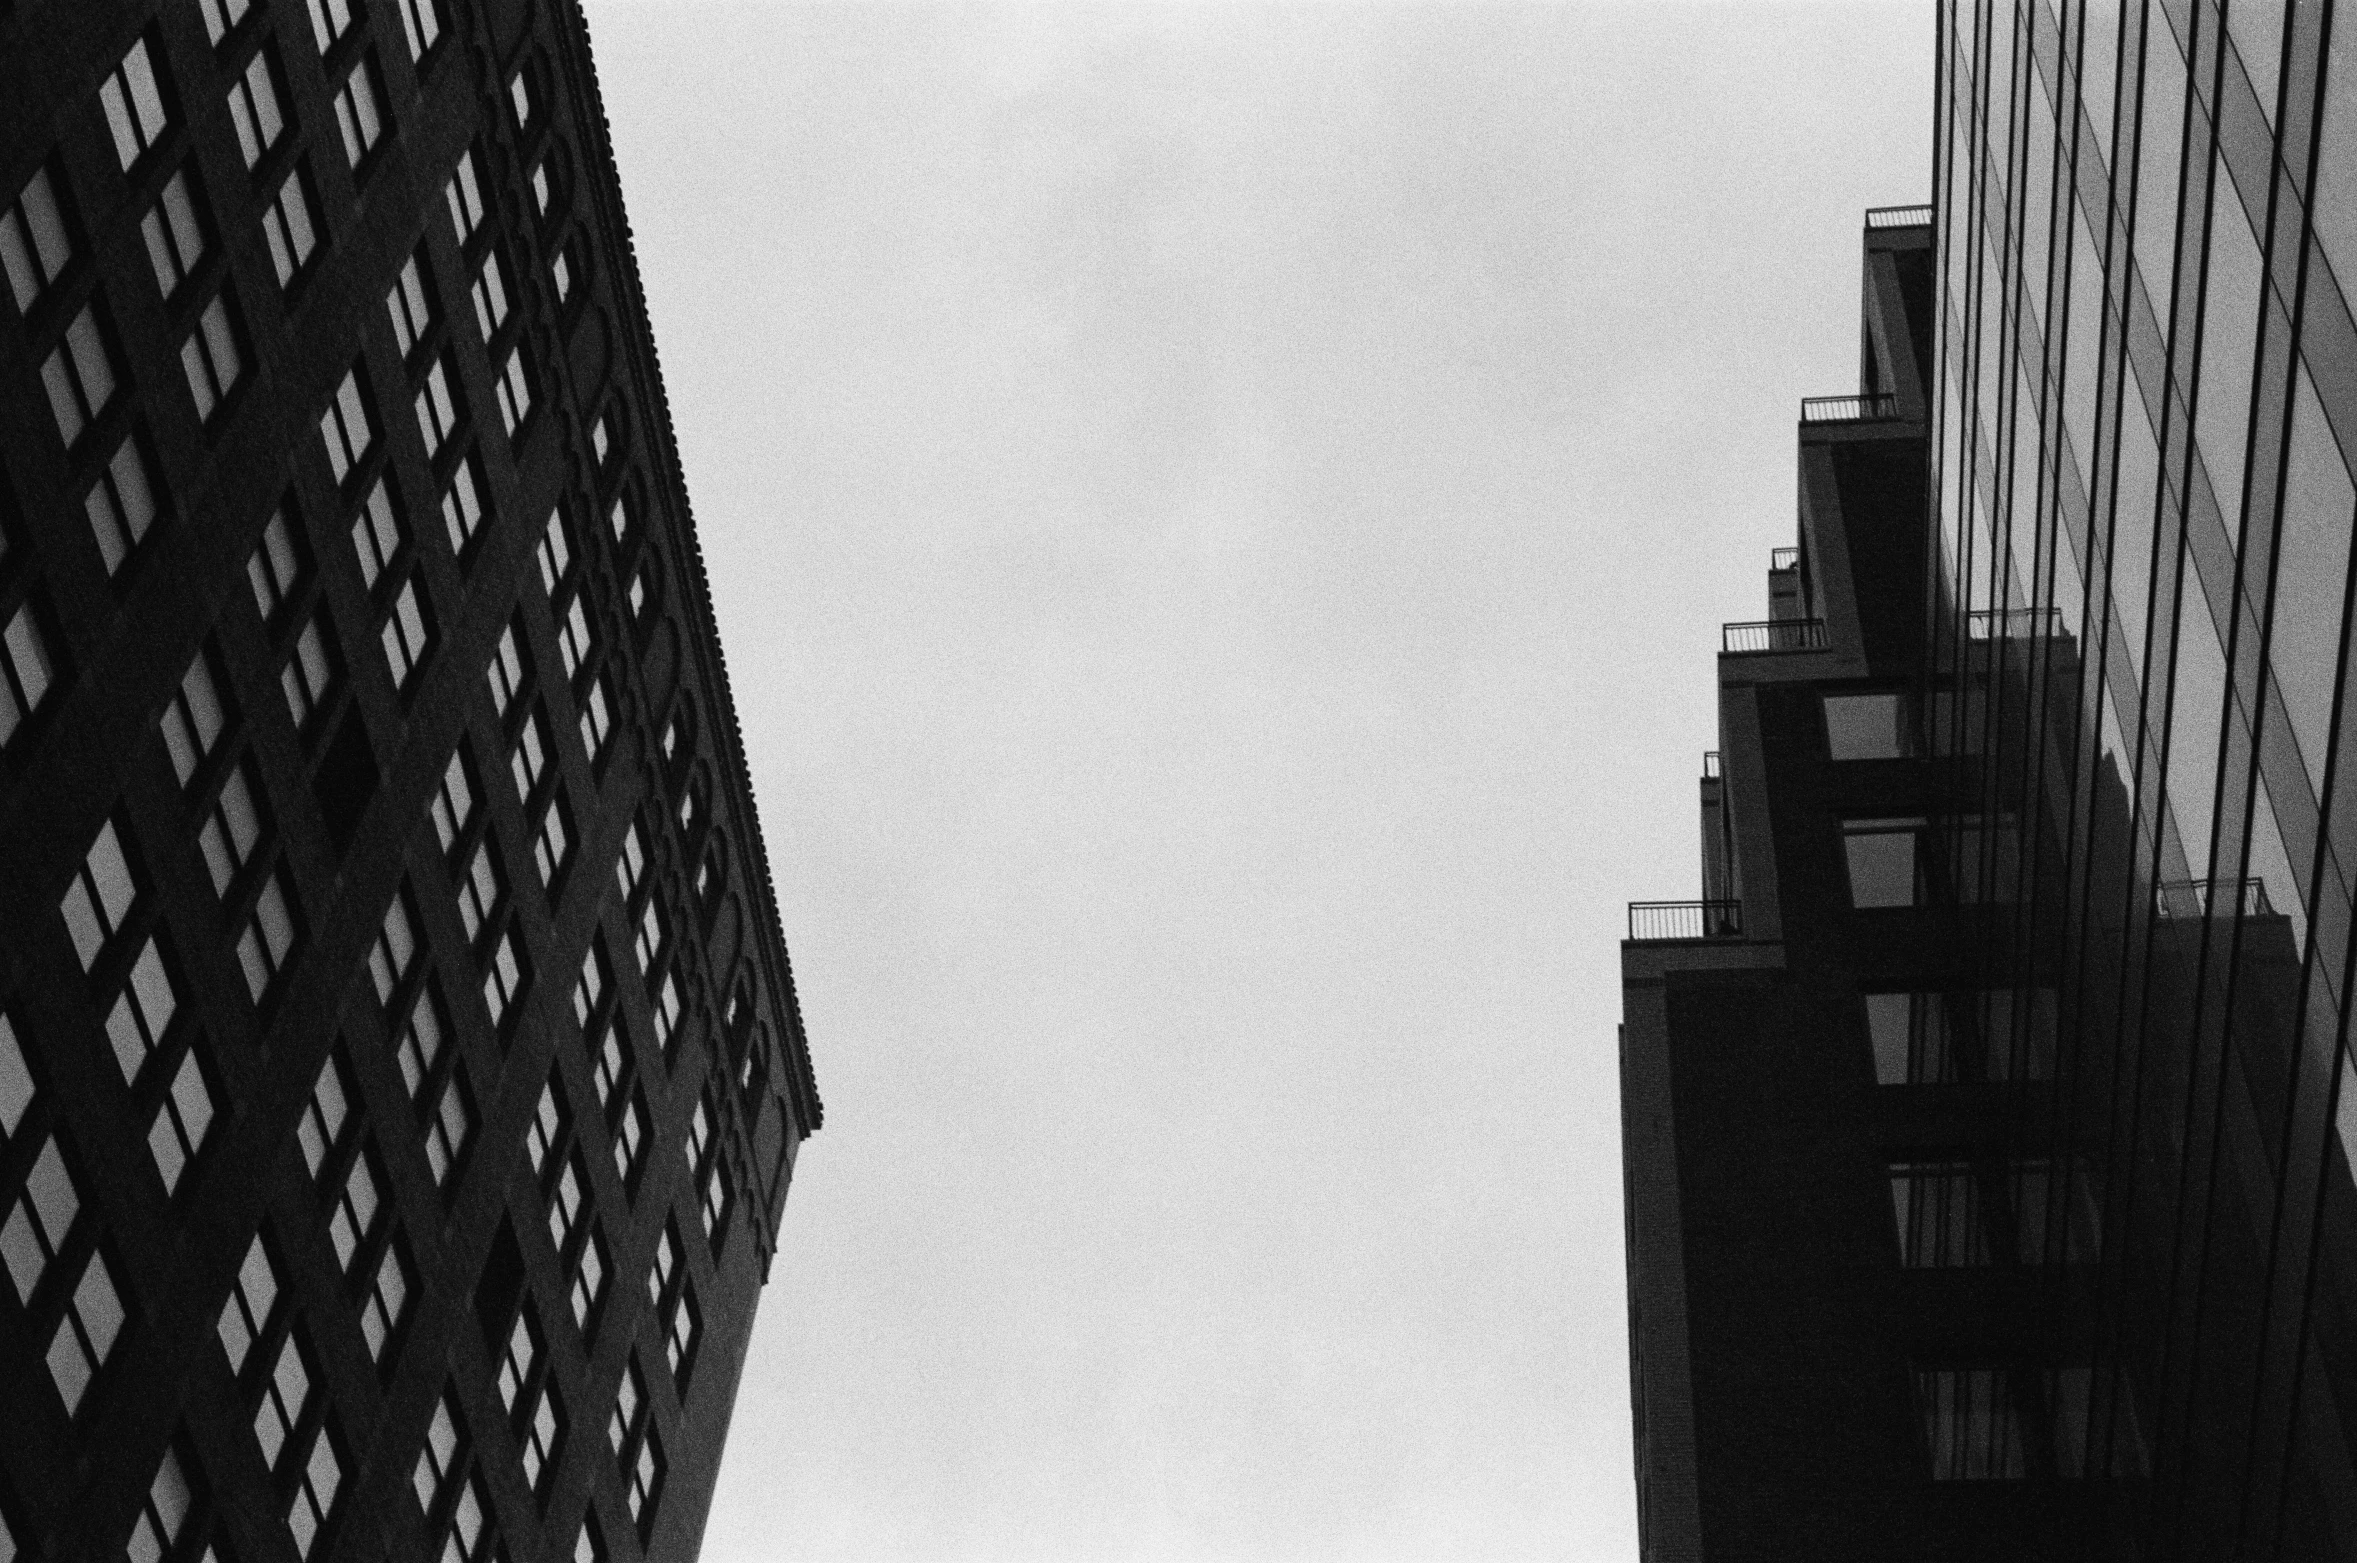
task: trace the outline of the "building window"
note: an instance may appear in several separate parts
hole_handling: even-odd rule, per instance
[[[315,1441],[298,1487],[290,1499],[287,1522],[299,1556],[308,1560],[331,1516],[341,1479],[341,1466],[327,1431],[323,1427]]]
[[[365,1152],[355,1158],[331,1210],[327,1229],[340,1266],[348,1275],[357,1257],[374,1234],[382,1208],[377,1177]]]
[[[189,179],[188,165],[174,171],[142,221],[141,230],[161,295],[170,300],[199,264],[206,248],[203,225]]]
[[[614,1120],[613,1153],[618,1178],[627,1191],[634,1188],[641,1161],[641,1153],[647,1141],[647,1112],[638,1093],[634,1091],[622,1104],[621,1110]]]
[[[544,1480],[554,1466],[563,1426],[563,1413],[555,1385],[544,1382],[535,1398],[533,1411],[524,1428],[522,1443],[522,1463],[528,1486],[537,1494],[542,1492]]]
[[[664,1465],[658,1433],[650,1427],[628,1476],[626,1502],[633,1523],[641,1532],[642,1540],[651,1534],[655,1507],[659,1500]]]
[[[298,1126],[298,1138],[311,1176],[317,1179],[338,1149],[349,1120],[348,1094],[342,1065],[332,1052],[322,1069]]]
[[[2010,1371],[1997,1368],[1917,1370],[1914,1378],[1932,1476],[1935,1481],[2016,1480],[2027,1475],[2022,1426]]]
[[[531,410],[532,396],[528,363],[522,343],[518,343],[508,354],[495,387],[505,430],[512,437]]]
[[[647,1285],[651,1307],[659,1308],[678,1264],[679,1247],[672,1226],[667,1222],[660,1233],[651,1268],[647,1276]]]
[[[493,853],[491,837],[487,836],[478,845],[471,861],[457,888],[457,900],[463,926],[470,941],[475,940],[496,913],[504,892],[503,877]]]
[[[567,251],[560,250],[551,261],[550,271],[560,305],[569,302],[572,281],[570,259]]]
[[[437,1187],[447,1189],[450,1178],[463,1155],[472,1127],[472,1112],[467,1102],[461,1077],[455,1070],[444,1086],[439,1103],[424,1126],[426,1155]]]
[[[650,899],[643,912],[634,942],[634,952],[643,977],[649,975],[664,948],[666,935],[665,922],[659,901]]]
[[[74,316],[62,339],[44,361],[42,376],[62,442],[71,447],[113,398],[116,382],[111,355],[92,305],[87,305]]]
[[[582,1526],[573,1553],[573,1563],[607,1563],[609,1555],[593,1515],[585,1512]]]
[[[421,60],[440,37],[441,25],[436,0],[397,0],[406,42],[413,60]]]
[[[372,590],[396,558],[405,539],[404,531],[390,496],[386,481],[381,477],[373,487],[351,526],[351,539],[364,584]]]
[[[0,633],[0,745],[9,741],[26,718],[43,702],[54,680],[54,662],[36,618],[31,602],[22,604]]]
[[[528,978],[528,970],[517,929],[511,922],[496,944],[486,964],[487,968],[483,983],[484,1000],[495,1028],[503,1027]]]
[[[404,1316],[407,1299],[414,1285],[399,1242],[388,1245],[382,1258],[369,1296],[363,1304],[361,1321],[363,1333],[372,1361],[382,1363],[389,1343],[397,1332]]]
[[[101,1254],[93,1253],[71,1298],[47,1352],[48,1369],[69,1416],[77,1412],[97,1374],[103,1369],[125,1321],[125,1314],[106,1259]]]
[[[296,595],[303,583],[303,562],[283,506],[272,513],[253,555],[249,557],[248,575],[259,615],[266,626],[276,620]]]
[[[247,765],[242,762],[232,767],[199,835],[199,845],[217,896],[226,899],[239,873],[251,859],[263,832],[262,816],[254,798]]]
[[[533,168],[530,182],[534,197],[536,213],[544,219],[548,214],[553,201],[553,183],[549,162],[545,159]]]
[[[369,967],[380,1006],[389,1006],[409,972],[418,948],[405,890],[397,889],[370,952]]]
[[[481,482],[474,453],[470,450],[454,467],[449,486],[442,499],[442,510],[453,553],[463,557],[480,528],[484,513]]]
[[[2059,1013],[2056,990],[2050,987],[1985,989],[1976,996],[1975,1016],[1984,1071],[1988,1080],[2051,1080],[2057,1046]]]
[[[569,834],[565,801],[560,791],[552,795],[542,815],[535,842],[534,853],[535,863],[544,887],[551,886],[564,865],[569,849]]]
[[[387,308],[402,357],[408,359],[433,327],[434,315],[431,292],[427,284],[426,261],[422,247],[406,259],[387,297]]]
[[[251,0],[199,0],[199,7],[206,25],[209,41],[216,46],[248,16]]]
[[[294,1440],[312,1401],[312,1375],[305,1363],[298,1335],[290,1331],[282,1342],[273,1370],[265,1382],[252,1425],[266,1465],[275,1473],[289,1444]]]
[[[459,409],[450,387],[451,365],[446,354],[430,367],[416,397],[415,410],[420,433],[429,458],[437,458],[458,425]]]
[[[358,366],[346,374],[320,420],[320,429],[333,477],[341,484],[365,457],[373,440],[373,434],[358,381]]]
[[[593,1225],[575,1262],[570,1291],[570,1302],[577,1328],[585,1334],[589,1331],[592,1317],[601,1298],[607,1272],[605,1241]]]
[[[1922,818],[1845,820],[1842,829],[1853,906],[1863,909],[1913,906],[1919,904],[1922,883],[1920,846],[1927,823]]]
[[[236,329],[226,294],[214,298],[205,308],[181,351],[182,367],[200,420],[209,420],[241,380],[245,369]]]
[[[274,61],[267,47],[255,55],[243,75],[230,87],[229,106],[246,166],[252,170],[281,139],[286,129]]]
[[[328,702],[335,680],[335,670],[324,629],[325,611],[324,606],[305,625],[281,673],[281,688],[294,726],[300,731],[310,726],[315,715]]]
[[[216,1112],[214,1097],[203,1068],[199,1051],[192,1046],[184,1058],[148,1132],[150,1152],[168,1196],[175,1193],[187,1168],[198,1156]]]
[[[639,1416],[646,1399],[643,1377],[634,1353],[626,1362],[625,1372],[617,1388],[615,1404],[610,1416],[608,1430],[610,1451],[618,1459],[623,1458],[638,1429]]]
[[[412,1485],[419,1507],[431,1519],[455,1483],[461,1450],[454,1390],[447,1389],[438,1400],[413,1472]]]
[[[6,1145],[16,1134],[35,1097],[35,1086],[16,1038],[13,1025],[4,1014],[0,1014],[0,1145]]]
[[[594,1067],[594,1081],[602,1110],[611,1121],[615,1118],[628,1071],[628,1048],[625,1023],[621,1015],[615,1015],[607,1026]]]
[[[53,1135],[35,1158],[18,1199],[0,1228],[0,1257],[4,1259],[20,1302],[29,1308],[36,1291],[59,1252],[78,1213],[80,1196],[66,1166],[58,1139]]]
[[[547,1165],[552,1152],[561,1142],[566,1123],[566,1112],[553,1075],[544,1085],[533,1120],[526,1128],[527,1157],[536,1182],[545,1183]]]
[[[200,649],[160,719],[159,726],[178,781],[185,788],[217,744],[226,724],[226,713],[206,655]]]
[[[150,938],[133,966],[105,1025],[126,1086],[134,1085],[148,1058],[158,1047],[177,1010],[178,996],[155,939]]]
[[[193,1506],[191,1490],[177,1452],[167,1447],[128,1543],[127,1556],[131,1563],[160,1563],[181,1542]],[[9,1555],[0,1548],[0,1556]]]
[[[733,1187],[732,1178],[725,1161],[716,1161],[706,1176],[702,1202],[702,1215],[708,1246],[717,1251],[722,1245],[726,1220],[733,1203]]]
[[[619,543],[625,539],[631,527],[631,521],[629,497],[626,493],[618,494],[609,508],[608,517],[610,530],[615,541]]]
[[[563,1159],[548,1197],[547,1221],[551,1243],[561,1257],[567,1254],[583,1213],[588,1176],[576,1156],[568,1155]]]
[[[584,663],[594,649],[594,640],[585,600],[586,594],[576,594],[558,629],[557,639],[561,659],[569,682],[577,679]]]
[[[676,972],[667,972],[664,977],[653,1003],[653,1022],[658,1048],[670,1057],[674,1037],[682,1008]]]
[[[72,238],[47,167],[37,170],[5,214],[0,214],[0,268],[5,270],[19,313],[28,314],[73,258]]]
[[[132,874],[113,820],[102,824],[76,876],[62,898],[59,906],[85,971],[89,970],[130,912],[137,894]]]
[[[503,630],[487,670],[487,677],[496,712],[503,722],[509,717],[516,696],[524,681],[524,668],[515,627],[512,623]]]
[[[475,152],[471,148],[461,155],[446,186],[445,196],[452,222],[455,240],[463,248],[481,226],[484,215],[484,205],[476,168]]]
[[[488,248],[471,290],[481,338],[488,347],[508,316],[510,307],[497,247]]]
[[[577,1024],[586,1038],[589,1033],[593,1016],[605,990],[608,976],[607,965],[601,940],[593,939],[591,946],[585,954],[573,997],[573,1006]]]
[[[700,1341],[700,1310],[695,1300],[692,1282],[683,1282],[673,1304],[667,1335],[666,1350],[681,1401],[685,1401],[687,1384],[693,1369],[696,1351]]]
[[[380,634],[381,647],[396,690],[405,690],[427,655],[431,638],[430,620],[419,594],[417,579],[413,577],[404,583]]]
[[[231,1294],[225,1302],[217,1323],[217,1333],[234,1377],[241,1376],[255,1344],[266,1335],[281,1288],[261,1235],[257,1232],[240,1267]]]
[[[552,603],[556,600],[559,586],[568,574],[572,556],[569,534],[570,530],[564,509],[560,506],[552,511],[536,548],[536,557],[545,592]]]
[[[420,994],[395,1043],[396,1061],[402,1075],[405,1089],[413,1104],[422,1110],[425,1091],[443,1048],[444,1028],[439,1011],[439,999],[429,983]]]
[[[356,65],[335,96],[335,112],[348,162],[357,172],[382,138],[384,128],[373,62],[364,58]]]
[[[1905,757],[1911,752],[1902,697],[1895,692],[1823,696],[1823,712],[1827,733],[1829,758],[1838,761]]]
[[[318,50],[323,56],[329,53],[333,45],[347,34],[352,24],[351,0],[308,0],[308,9]]]
[[[262,226],[281,290],[289,286],[316,249],[316,208],[300,165],[291,170],[262,214]]]
[[[535,707],[520,728],[515,749],[511,757],[511,775],[520,803],[527,804],[547,769],[547,749],[544,742],[545,720],[539,708]]]
[[[281,872],[273,872],[265,881],[238,944],[238,954],[253,1002],[260,1004],[276,976],[284,967],[295,940],[295,923]]]
[[[702,1170],[711,1139],[711,1126],[710,1097],[706,1095],[698,1099],[690,1121],[688,1134],[683,1146],[683,1152],[690,1178],[697,1176]]]
[[[156,144],[168,125],[168,115],[145,37],[134,43],[100,89],[100,99],[122,169],[129,171]]]
[[[518,1315],[512,1326],[496,1376],[496,1383],[504,1407],[512,1416],[525,1394],[539,1351],[539,1330],[527,1305]]]
[[[441,848],[446,854],[456,846],[471,819],[474,807],[474,799],[464,742],[454,751],[430,806],[430,811]]]
[[[606,689],[606,681],[602,673],[592,679],[582,705],[579,727],[583,748],[593,766],[602,759],[605,743],[611,732],[612,724]]]
[[[510,101],[516,125],[519,130],[528,128],[533,121],[533,103],[531,86],[528,71],[519,70],[511,80],[509,90]]]
[[[1896,1220],[1901,1264],[1910,1268],[1943,1268],[1987,1265],[1992,1261],[1987,1219],[1977,1176],[1969,1162],[1946,1161],[1892,1164],[1889,1170],[1890,1191]]]
[[[496,1552],[497,1533],[485,1523],[486,1505],[481,1495],[479,1474],[470,1473],[460,1487],[458,1500],[453,1509],[440,1557],[440,1563],[490,1563]]]
[[[85,498],[85,512],[109,576],[117,572],[152,524],[158,510],[148,460],[136,433],[127,435]]]

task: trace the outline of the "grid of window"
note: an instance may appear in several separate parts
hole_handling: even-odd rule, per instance
[[[267,46],[253,57],[244,74],[230,87],[229,106],[246,167],[253,168],[278,144],[287,129],[277,83],[275,60]]]
[[[226,898],[239,874],[252,857],[263,832],[262,816],[254,797],[249,766],[242,761],[230,769],[223,786],[200,831],[199,844],[216,896]]]
[[[445,189],[445,199],[450,215],[455,238],[462,248],[481,226],[484,215],[484,203],[476,168],[475,152],[471,148],[460,156]]]
[[[178,1008],[178,994],[154,939],[150,938],[132,967],[124,987],[105,1024],[126,1086],[134,1084],[147,1059],[160,1043]]]
[[[141,231],[161,295],[168,299],[175,294],[201,261],[206,247],[204,229],[189,178],[189,166],[175,170],[142,220]]]
[[[37,170],[14,202],[0,218],[0,269],[4,269],[19,312],[28,314],[73,258],[72,240],[47,167]]]
[[[303,560],[282,506],[271,515],[247,567],[258,613],[266,625],[273,621],[299,591],[303,574]]]
[[[282,289],[289,286],[316,249],[317,212],[304,172],[299,165],[290,171],[263,212],[262,226],[277,278]]]
[[[420,433],[429,457],[437,457],[457,427],[459,412],[450,384],[452,373],[450,362],[446,354],[430,367],[417,394],[415,411]]]
[[[528,974],[519,934],[512,921],[499,938],[486,964],[483,991],[485,1004],[495,1028],[503,1027],[509,1012],[519,997]]]
[[[157,142],[169,124],[162,93],[145,37],[136,41],[100,88],[100,100],[122,169],[129,171]]]
[[[446,854],[455,847],[471,819],[474,807],[474,797],[464,743],[453,753],[429,807],[440,846]]]
[[[54,682],[54,660],[29,602],[22,604],[0,633],[0,744],[8,743],[28,716],[42,704]]]
[[[306,729],[332,693],[335,671],[324,626],[326,610],[323,605],[304,626],[281,673],[281,688],[293,723],[298,730]]]
[[[183,370],[200,419],[210,419],[243,378],[244,362],[226,294],[209,302],[181,350]]]
[[[361,1321],[364,1340],[373,1361],[382,1362],[388,1345],[400,1327],[414,1282],[399,1242],[387,1244],[369,1295],[363,1304]]]
[[[128,916],[137,895],[131,869],[113,820],[103,822],[76,876],[61,899],[60,908],[85,972],[89,969]]]
[[[369,955],[369,968],[380,1005],[389,1005],[409,972],[418,947],[405,889],[396,891]]]
[[[206,1077],[198,1048],[192,1046],[184,1056],[170,1089],[159,1106],[148,1135],[150,1153],[168,1195],[176,1192],[187,1168],[199,1154],[216,1112],[212,1089]]]
[[[423,662],[430,647],[431,629],[416,577],[404,582],[380,634],[380,645],[396,689],[406,689],[412,677]]]
[[[373,486],[351,526],[351,540],[365,586],[373,589],[397,556],[404,540],[404,531],[384,479],[380,478]]]
[[[484,514],[483,492],[474,453],[470,450],[454,467],[449,486],[442,499],[442,510],[453,552],[463,556],[474,537],[480,529]]]
[[[125,1313],[108,1264],[103,1255],[93,1252],[45,1354],[51,1377],[69,1415],[78,1411],[93,1381],[108,1359],[124,1325]]]
[[[238,942],[237,952],[253,1001],[259,1004],[287,960],[295,940],[295,923],[282,872],[273,871],[264,882]]]
[[[215,1328],[233,1375],[241,1375],[255,1344],[266,1335],[280,1291],[278,1277],[261,1235],[257,1232],[242,1263],[230,1295],[224,1304]]]
[[[68,1169],[58,1140],[53,1134],[34,1160],[16,1202],[0,1227],[0,1260],[4,1260],[20,1302],[28,1306],[61,1249],[79,1210],[79,1193]]]
[[[151,527],[158,510],[147,457],[136,433],[126,436],[85,497],[85,513],[109,575],[117,572]]]
[[[358,382],[358,371],[356,367],[347,373],[320,419],[320,431],[334,478],[341,484],[365,456],[374,438]]]
[[[112,399],[117,386],[112,357],[92,305],[87,305],[74,316],[62,339],[44,361],[41,374],[62,441],[72,446]]]

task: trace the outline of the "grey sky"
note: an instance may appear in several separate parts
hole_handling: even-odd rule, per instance
[[[1795,399],[1854,386],[1860,211],[1928,196],[1932,21],[1928,5],[903,7],[592,0],[600,68],[830,1120],[805,1151],[733,1428],[705,1556],[847,1563],[1633,1558],[1614,1041],[1622,902],[1695,895],[1693,774],[1712,737],[1716,623],[1763,613],[1765,551],[1791,539]]]

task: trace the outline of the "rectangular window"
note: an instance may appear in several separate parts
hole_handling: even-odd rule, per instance
[[[1873,993],[1864,996],[1877,1081],[1883,1085],[1951,1083],[1961,1078],[1950,1042],[1944,1001],[1938,993]]]
[[[121,927],[133,907],[138,890],[113,820],[102,824],[76,876],[61,899],[60,908],[84,970],[88,971]]]
[[[423,247],[406,259],[387,297],[387,309],[403,359],[409,358],[432,327],[434,314]]]
[[[483,494],[475,454],[470,450],[455,466],[448,489],[442,498],[442,510],[453,553],[463,558],[481,525],[484,514]]]
[[[177,1010],[178,994],[154,939],[150,938],[134,964],[105,1025],[126,1086],[134,1086],[147,1060],[160,1044]]]
[[[265,881],[239,940],[237,953],[253,1000],[259,1005],[287,959],[295,941],[296,930],[292,908],[281,873],[275,872]]]
[[[369,956],[369,969],[380,1006],[390,1005],[405,981],[415,959],[418,947],[405,890],[397,890],[386,914]]]
[[[509,304],[497,247],[493,246],[486,251],[482,265],[472,287],[471,294],[482,339],[488,347],[509,314]]]
[[[337,93],[335,100],[336,117],[349,164],[357,172],[381,139],[384,129],[373,61],[364,58],[351,72]]]
[[[155,145],[169,124],[161,88],[145,37],[136,41],[100,88],[100,99],[122,170],[128,171]]]
[[[309,15],[319,52],[324,56],[350,30],[353,18],[350,0],[308,0]]]
[[[225,293],[209,302],[181,350],[183,370],[200,420],[209,420],[243,378],[244,363],[229,299]]]
[[[474,796],[464,746],[453,753],[429,808],[441,847],[446,854],[455,847],[471,818],[474,807]]]
[[[470,941],[478,937],[487,923],[494,917],[503,896],[504,886],[497,859],[493,854],[491,838],[487,835],[478,845],[468,868],[458,884],[456,896],[463,926]]]
[[[373,590],[379,580],[397,557],[404,539],[404,531],[385,482],[381,477],[373,487],[351,526],[351,537],[364,585]]]
[[[452,367],[446,355],[430,367],[416,397],[415,410],[420,433],[429,458],[437,458],[458,424],[459,410],[451,385]]]
[[[205,651],[199,650],[158,723],[178,781],[185,788],[216,745],[226,725],[226,711]]]
[[[1845,820],[1842,828],[1853,906],[1863,909],[1913,906],[1919,904],[1923,886],[1920,859],[1926,821],[1920,818]]]
[[[64,1243],[79,1211],[79,1197],[56,1138],[52,1136],[32,1163],[19,1198],[0,1227],[0,1257],[4,1259],[20,1303],[29,1305]]]
[[[71,234],[47,167],[37,170],[5,214],[0,214],[0,269],[4,269],[19,313],[29,314],[74,256]]]
[[[281,290],[289,286],[316,249],[317,213],[303,169],[298,164],[288,175],[263,213],[262,226]]]
[[[380,634],[381,647],[396,690],[406,690],[427,655],[431,639],[430,617],[418,590],[416,577],[404,582]]]
[[[373,433],[359,385],[357,364],[344,378],[320,420],[320,430],[333,476],[338,483],[343,482],[366,455],[373,441]]]
[[[69,1417],[77,1412],[92,1382],[108,1360],[126,1318],[107,1260],[93,1252],[47,1351],[47,1365]]]
[[[280,1289],[277,1273],[270,1259],[262,1235],[255,1234],[217,1323],[217,1333],[234,1376],[241,1375],[255,1344],[267,1334]]]
[[[86,305],[74,316],[62,339],[43,362],[42,376],[61,439],[70,448],[112,399],[117,385],[111,353],[92,306]]]
[[[1909,1268],[1946,1268],[1982,1266],[1992,1263],[1987,1214],[1973,1167],[1965,1161],[1894,1163],[1888,1173],[1902,1265]]]
[[[30,602],[25,602],[0,632],[0,745],[9,741],[27,716],[41,705],[53,682],[54,662]]]
[[[557,638],[560,655],[568,682],[577,679],[584,664],[594,649],[594,640],[584,594],[575,594],[569,610],[558,627]]]
[[[141,230],[161,295],[170,300],[202,259],[206,247],[203,224],[189,178],[189,165],[184,165],[172,175],[142,221]]]
[[[535,706],[519,731],[516,747],[511,757],[511,774],[520,803],[527,805],[547,770],[547,750],[544,740],[545,722],[540,710]]]
[[[263,831],[262,817],[250,780],[249,767],[242,762],[232,768],[199,833],[199,845],[217,896],[226,900],[240,872],[252,858]]]
[[[266,48],[256,54],[241,78],[230,87],[229,105],[244,160],[250,170],[283,138],[286,128],[272,52]]]
[[[421,60],[440,37],[441,25],[436,0],[397,0],[406,42],[413,60]]]
[[[382,1363],[388,1345],[397,1332],[405,1314],[406,1301],[414,1288],[414,1281],[399,1243],[388,1244],[369,1295],[362,1308],[362,1330],[372,1361]]]
[[[85,513],[109,575],[116,573],[151,527],[158,510],[149,462],[142,442],[135,431],[126,436],[85,497]]]
[[[524,670],[515,627],[512,623],[503,630],[487,670],[487,679],[497,713],[503,722],[507,719],[524,679]]]
[[[243,20],[250,10],[250,0],[199,0],[199,7],[205,21],[209,41],[217,47]]]
[[[149,1130],[149,1150],[168,1195],[175,1192],[188,1165],[198,1156],[215,1115],[215,1100],[198,1052],[193,1046],[185,1056]]]
[[[277,618],[302,585],[303,561],[283,506],[271,515],[249,564],[248,573],[260,617],[266,625]]]
[[[470,149],[461,155],[446,186],[445,196],[456,241],[463,248],[481,226],[484,215],[484,203],[478,178],[474,150]]]
[[[604,674],[600,673],[591,680],[583,702],[579,722],[579,730],[584,750],[593,766],[602,760],[604,746],[612,727]]]
[[[307,728],[331,695],[335,678],[335,668],[324,627],[325,611],[323,607],[304,627],[281,673],[281,687],[292,719],[298,731]]]
[[[532,408],[532,398],[528,365],[523,345],[519,342],[508,354],[495,389],[506,431],[512,437]]]
[[[1998,1368],[1916,1370],[1916,1391],[1934,1481],[2019,1480],[2027,1475],[2022,1428],[2010,1371]]]
[[[528,978],[528,970],[518,931],[512,921],[497,942],[486,964],[486,972],[483,983],[483,997],[494,1027],[503,1028]]]
[[[1845,695],[1825,695],[1822,702],[1830,758],[1837,761],[1901,758],[1911,753],[1902,695],[1888,692]]]
[[[572,556],[569,538],[569,526],[562,506],[552,511],[536,548],[536,557],[545,592],[553,603],[557,597],[559,584],[567,577]]]

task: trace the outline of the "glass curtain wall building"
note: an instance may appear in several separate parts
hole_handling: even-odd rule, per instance
[[[2357,1556],[2357,1214],[2348,1173],[2357,1127],[2348,1051],[2352,896],[2357,893],[2357,726],[2346,707],[2357,390],[2357,9],[2281,0],[1945,0],[1940,9],[1935,199],[1939,281],[1928,739],[1974,800],[1948,818],[1956,894],[1990,910],[1989,984],[2013,995],[2016,1029],[2056,1016],[2057,1066],[2024,1103],[2024,1125],[2078,1170],[2101,1217],[2101,1261],[2055,1280],[2056,1336],[2092,1359],[2091,1469],[2119,1472],[2120,1520],[2151,1557]]]
[[[575,0],[0,0],[0,1401],[0,1562],[131,1558],[139,1563],[611,1563],[695,1556],[798,1148],[822,1115],[580,7]]]

